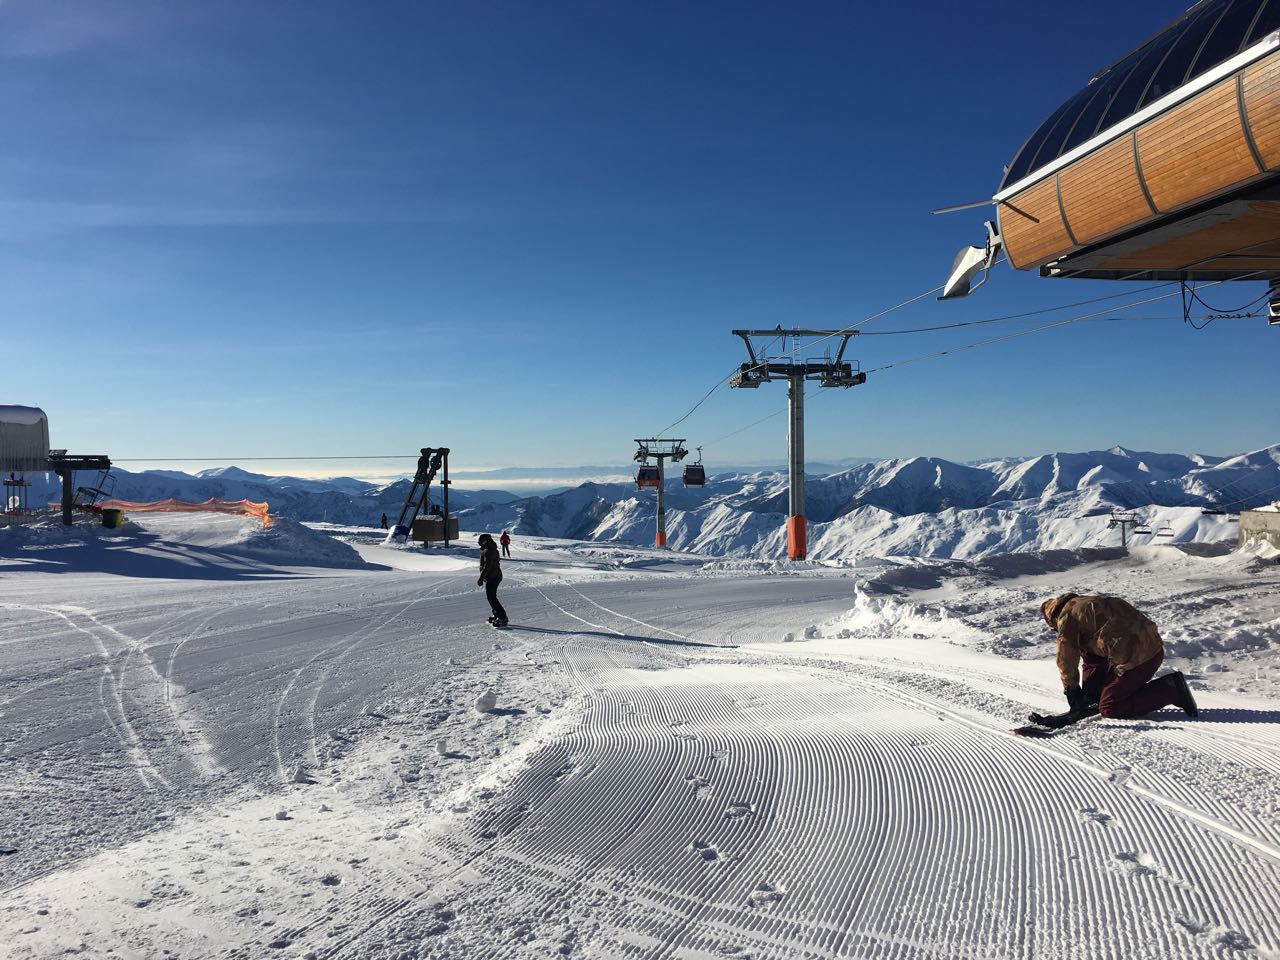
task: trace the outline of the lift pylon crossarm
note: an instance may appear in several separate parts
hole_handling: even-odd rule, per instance
[[[749,338],[754,337],[765,337],[818,338],[828,339],[840,336],[847,339],[860,334],[859,330],[823,330],[795,328],[791,329],[784,329],[779,326],[772,329],[758,330],[752,330],[734,329],[731,333],[744,339],[748,344],[748,350],[751,350]]]

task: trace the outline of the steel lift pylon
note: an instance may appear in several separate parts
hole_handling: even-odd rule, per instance
[[[449,448],[422,448],[417,469],[403,507],[388,538],[408,538],[414,521],[429,507],[429,489],[436,475],[442,471],[443,503],[443,512],[445,520],[444,543],[448,546],[449,489],[448,464]]]
[[[731,332],[743,340],[749,358],[731,378],[728,385],[734,388],[755,388],[771,380],[786,380],[788,384],[788,438],[789,506],[787,525],[788,559],[805,559],[807,555],[807,526],[804,496],[804,404],[806,383],[813,381],[821,387],[851,387],[865,383],[866,375],[843,358],[849,339],[858,333],[854,330],[831,331],[800,329],[784,330],[780,326],[772,330],[735,330]],[[804,341],[816,338],[819,342],[839,339],[839,347],[833,358],[829,353],[821,359],[811,360],[798,359],[796,355]],[[772,356],[753,345],[753,337],[781,341],[780,352]],[[794,350],[786,350],[789,337],[793,342]]]

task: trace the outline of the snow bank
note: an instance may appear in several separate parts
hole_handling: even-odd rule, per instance
[[[73,526],[64,526],[59,518],[42,518],[33,523],[0,527],[0,557],[61,564],[137,576],[142,561],[159,556],[197,561],[204,566],[235,566],[244,559],[284,567],[365,568],[366,562],[348,545],[289,519],[278,519],[265,529],[257,519],[234,515],[193,513],[165,514],[138,514],[119,529],[106,529],[89,517],[78,517]]]
[[[366,564],[357,551],[350,546],[293,520],[279,519],[272,522],[270,526],[262,529],[256,522],[248,524],[249,528],[243,536],[227,545],[228,549],[236,553],[285,565],[349,568],[362,567]]]

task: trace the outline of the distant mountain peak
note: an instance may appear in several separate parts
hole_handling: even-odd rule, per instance
[[[238,480],[252,480],[256,481],[272,479],[264,475],[252,473],[233,465],[224,467],[211,468],[197,472],[195,476],[202,478],[216,478]]]

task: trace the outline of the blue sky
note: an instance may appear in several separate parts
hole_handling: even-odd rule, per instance
[[[632,441],[676,419],[743,358],[733,327],[842,326],[935,286],[960,244],[979,241],[985,209],[934,218],[930,208],[989,196],[1016,149],[1048,113],[1093,73],[1182,11],[1184,2],[1076,2],[1069,24],[1052,4],[1028,4],[1006,20],[968,16],[958,4],[751,3],[51,3],[0,2],[1,115],[9,135],[0,156],[0,297],[10,348],[0,401],[44,406],[55,446],[128,458],[365,455],[449,445],[459,465],[480,466],[625,463]],[[812,458],[932,455],[957,459],[1111,447],[1228,454],[1275,443],[1274,366],[1280,332],[1260,320],[1222,320],[1197,333],[1171,300],[1129,313],[1158,319],[1081,324],[872,375],[865,386],[812,401],[807,444]],[[784,460],[785,418],[718,440],[786,404],[782,383],[751,391],[720,391],[678,430],[714,464]],[[920,304],[865,326],[868,333],[995,316],[1123,292],[1117,285],[1044,279],[1003,268],[968,302]],[[865,370],[1019,328],[999,325],[941,335],[862,337],[851,350]],[[388,464],[243,463],[272,472],[389,472]],[[1208,299],[1231,307],[1263,292],[1253,283]]]

